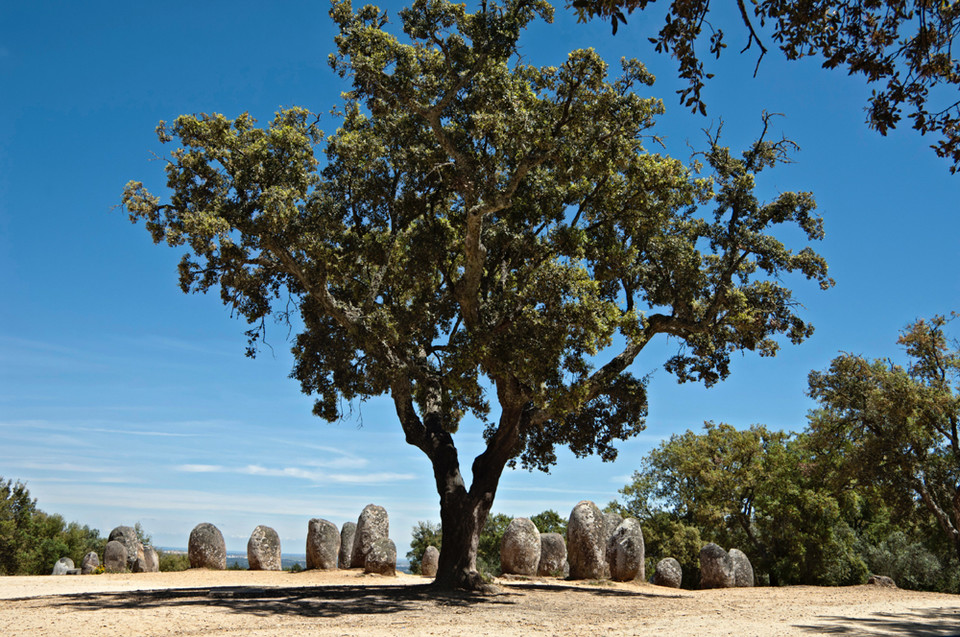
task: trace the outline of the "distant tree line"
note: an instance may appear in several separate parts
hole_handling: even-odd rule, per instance
[[[28,575],[49,574],[54,564],[62,557],[69,557],[78,565],[88,551],[95,551],[101,556],[107,539],[101,537],[99,531],[75,522],[67,523],[59,514],[48,514],[38,509],[25,484],[0,477],[0,575]]]
[[[960,586],[960,441],[957,436],[960,413],[960,348],[944,336],[945,316],[912,323],[899,338],[911,361],[907,367],[845,353],[833,360],[827,370],[809,375],[809,395],[819,402],[804,431],[796,434],[770,430],[760,424],[741,431],[729,425],[707,423],[702,433],[676,434],[651,451],[611,509],[642,520],[649,570],[657,558],[671,556],[682,562],[685,586],[695,587],[698,576],[698,551],[708,541],[747,552],[761,582],[772,584],[848,585],[862,583],[869,573],[888,575],[904,588],[958,592]]]

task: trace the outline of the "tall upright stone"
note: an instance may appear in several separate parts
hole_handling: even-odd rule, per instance
[[[247,555],[250,570],[260,570],[277,571],[282,570],[282,561],[281,542],[278,534],[273,528],[263,525],[258,525],[251,534],[247,546]]]
[[[645,547],[640,522],[634,518],[626,518],[617,527],[607,542],[605,555],[608,565],[611,579],[619,581],[645,580]]]
[[[324,519],[314,518],[309,521],[306,543],[306,561],[307,569],[334,570],[338,569],[338,561],[340,549],[341,537],[340,531],[335,524]]]
[[[143,547],[138,538],[134,527],[126,526],[118,526],[111,531],[108,537],[108,541],[119,541],[124,545],[127,551],[127,563],[125,569],[133,572],[137,572],[137,561],[144,558]]]
[[[148,545],[143,547],[144,557],[143,555],[142,564],[143,572],[151,573],[154,572],[159,572],[159,556],[154,547]]]
[[[367,553],[377,540],[389,537],[389,520],[387,512],[384,508],[370,503],[363,510],[358,519],[351,555],[351,568],[361,568],[365,567]]]
[[[209,523],[201,523],[194,528],[189,536],[188,547],[188,556],[191,568],[206,568],[216,570],[226,570],[226,554],[224,538],[217,527]]]
[[[737,587],[754,587],[754,573],[751,562],[745,553],[736,548],[732,548],[728,551],[728,555],[732,561],[734,566],[734,585]]]
[[[113,573],[123,572],[128,570],[127,562],[128,558],[127,550],[123,543],[116,540],[112,540],[107,543],[104,550],[104,558],[103,565],[105,571]]]
[[[425,577],[436,577],[439,561],[440,552],[438,548],[431,545],[426,548],[421,559],[421,575]]]
[[[502,571],[506,574],[529,575],[536,575],[540,559],[541,547],[540,533],[533,522],[529,518],[519,517],[512,520],[505,531],[501,541],[500,557]]]
[[[541,545],[540,560],[538,565],[537,574],[544,577],[565,577],[569,569],[567,562],[567,554],[566,543],[562,535],[555,533],[545,533],[540,535]]]
[[[340,549],[338,557],[338,568],[343,569],[347,569],[351,568],[351,562],[352,552],[357,526],[356,522],[345,522],[341,528],[340,541]]]
[[[570,571],[570,577],[574,579],[600,579],[604,577],[606,567],[604,533],[604,517],[600,510],[593,502],[584,500],[578,503],[571,512],[567,529],[567,555]]]

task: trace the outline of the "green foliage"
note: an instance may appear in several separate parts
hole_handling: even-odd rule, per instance
[[[960,4],[954,1],[930,2],[923,0],[878,0],[866,3],[855,0],[831,0],[820,2],[798,2],[787,0],[737,1],[746,44],[741,53],[757,44],[757,68],[768,50],[762,41],[775,42],[788,61],[813,56],[820,58],[824,68],[845,67],[851,75],[862,75],[868,83],[886,82],[882,88],[873,90],[867,110],[869,126],[883,134],[900,124],[903,107],[908,107],[913,127],[922,134],[939,133],[942,139],[931,148],[952,161],[951,173],[960,168],[960,106],[955,94],[960,85],[960,62],[953,56],[952,43],[960,28]],[[706,45],[704,27],[709,29],[709,53],[718,58],[726,46],[723,29],[715,29],[708,18],[711,7],[709,0],[672,0],[658,36],[649,38],[658,52],[668,53],[679,62],[678,76],[689,84],[678,92],[684,105],[706,115],[706,106],[701,96],[704,80],[714,77],[705,71],[696,47]],[[582,21],[592,17],[609,18],[615,35],[619,23],[626,23],[624,12],[646,11],[655,0],[568,0]]]
[[[175,553],[158,550],[158,558],[159,570],[162,572],[176,572],[188,570],[190,566],[189,556],[185,553]]]
[[[921,590],[934,590],[956,592],[959,578],[956,568],[951,568],[941,563],[940,559],[918,541],[913,540],[901,531],[894,531],[877,546],[866,545],[861,548],[870,573],[889,576],[902,588]]]
[[[348,0],[336,0],[330,13],[340,30],[330,64],[349,84],[335,134],[324,137],[312,112],[300,107],[284,109],[263,129],[250,116],[188,115],[157,127],[161,143],[177,143],[166,165],[169,199],[164,203],[139,182],[129,182],[121,199],[133,222],[142,221],[155,241],[187,249],[178,271],[183,292],[206,292],[218,287],[222,301],[250,324],[248,354],[254,354],[270,315],[304,329],[295,337],[293,376],[315,400],[314,414],[335,421],[349,401],[387,394],[392,398],[407,442],[422,450],[447,482],[439,485],[442,519],[471,525],[451,549],[468,556],[506,464],[546,470],[556,461],[556,446],[613,461],[617,443],[642,431],[647,408],[646,383],[627,369],[653,338],[675,337],[682,348],[665,366],[682,381],[717,382],[728,376],[730,356],[739,350],[774,356],[781,336],[798,343],[812,334],[784,280],[794,272],[829,288],[826,262],[809,247],[792,252],[772,232],[781,225],[797,226],[811,243],[824,236],[811,194],[787,192],[764,204],[752,192],[758,173],[788,159],[792,143],[761,138],[738,157],[710,136],[701,162],[689,167],[642,147],[663,105],[639,95],[654,79],[637,60],[624,60],[618,77],[592,49],[573,51],[557,66],[531,67],[520,56],[519,35],[537,17],[549,21],[553,9],[543,0],[485,1],[476,14],[445,0],[418,0],[399,14],[404,36],[389,33],[386,14],[369,5],[355,11]],[[466,487],[452,436],[468,413],[483,423],[487,447],[472,465],[474,485]],[[499,420],[491,422],[493,398],[499,402]]]
[[[512,519],[512,517],[499,513],[487,517],[482,532],[480,533],[477,557],[477,567],[479,572],[491,576],[499,576],[502,572],[500,558],[500,550],[503,536]]]
[[[299,573],[303,571],[304,567],[298,562],[292,565],[289,570],[290,573]]]
[[[235,560],[233,563],[227,566],[227,570],[247,570],[240,566],[239,562]]]
[[[530,517],[530,519],[541,534],[546,533],[557,533],[565,537],[568,520],[562,517],[555,510],[549,509]]]
[[[906,510],[918,511],[914,504],[922,504],[925,515],[932,516],[956,558],[960,559],[960,378],[960,344],[951,346],[944,331],[949,319],[937,316],[929,320],[918,320],[903,331],[898,341],[906,350],[911,362],[906,369],[887,360],[868,360],[850,353],[836,357],[825,372],[812,372],[809,377],[810,395],[820,403],[820,408],[811,415],[809,427],[812,442],[821,452],[841,459],[838,469],[843,479],[857,484],[875,484]]]
[[[412,530],[411,550],[407,552],[406,556],[410,564],[410,569],[413,574],[421,574],[421,563],[424,552],[428,546],[434,546],[438,549],[441,549],[442,543],[442,535],[440,525],[430,522],[418,521],[416,526]]]
[[[59,514],[48,514],[37,509],[36,500],[31,498],[25,484],[0,477],[0,575],[34,575],[49,574],[57,561],[63,557],[70,557],[78,566],[87,552],[94,551],[102,555],[105,542],[97,530],[74,522],[68,523]]]

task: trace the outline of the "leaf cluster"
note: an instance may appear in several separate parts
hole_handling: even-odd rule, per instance
[[[736,0],[745,33],[743,52],[756,45],[758,69],[771,41],[789,61],[812,56],[820,59],[824,68],[845,68],[849,74],[863,76],[869,85],[877,84],[866,107],[868,125],[882,134],[896,127],[906,115],[921,134],[931,133],[940,137],[932,147],[938,155],[952,161],[951,172],[956,172],[960,164],[960,105],[957,94],[960,83],[960,64],[951,47],[960,29],[960,3],[953,1],[931,2],[924,0],[878,0],[870,3],[857,0],[832,0],[825,2],[785,0]],[[718,59],[726,44],[724,31],[710,24],[710,0],[671,0],[658,36],[649,38],[658,52],[669,54],[677,60],[679,77],[689,84],[678,92],[685,106],[706,115],[706,105],[700,92],[712,75],[706,71],[696,48],[705,38],[709,41],[708,53]],[[577,12],[581,21],[594,17],[609,19],[614,32],[633,10],[646,11],[655,0],[573,0],[569,3]]]

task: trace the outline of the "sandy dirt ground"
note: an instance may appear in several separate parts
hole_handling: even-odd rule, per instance
[[[499,580],[502,593],[482,596],[433,592],[422,578],[405,574],[391,579],[352,571],[302,573],[192,570],[180,573],[43,577],[0,577],[0,636],[201,635],[245,636],[434,635],[539,635],[642,635],[673,636],[890,635],[906,637],[960,637],[960,596],[924,593],[865,586],[838,588],[799,587],[680,591],[645,584],[579,583],[550,580]]]

